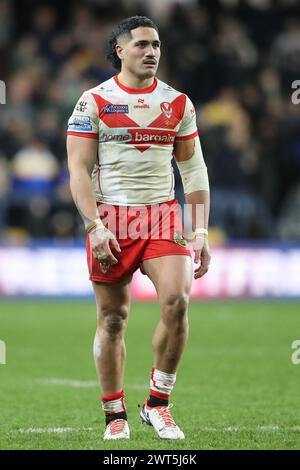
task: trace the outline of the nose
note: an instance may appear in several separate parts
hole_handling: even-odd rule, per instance
[[[155,50],[151,44],[150,44],[147,49],[146,55],[147,57],[151,56],[149,57],[154,57],[155,55]]]

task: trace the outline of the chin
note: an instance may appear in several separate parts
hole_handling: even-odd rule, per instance
[[[156,74],[156,70],[147,70],[149,71],[145,71],[142,75],[141,73],[140,78],[144,79],[148,79],[154,77]]]

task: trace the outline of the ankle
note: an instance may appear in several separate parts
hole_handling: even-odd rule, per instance
[[[125,412],[120,412],[122,413],[106,414],[105,417],[106,426],[107,425],[111,422],[118,419],[122,419],[128,421],[127,417],[127,413]]]
[[[150,394],[150,395],[147,401],[147,406],[152,407],[164,406],[168,406],[169,402],[169,400],[165,398],[159,398]]]

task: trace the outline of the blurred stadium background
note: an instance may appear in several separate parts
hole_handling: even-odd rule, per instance
[[[7,345],[7,365],[0,365],[1,449],[97,449],[106,447],[101,443],[97,396],[99,392],[91,353],[95,324],[95,310],[86,266],[82,223],[71,200],[66,163],[65,137],[67,119],[82,92],[116,73],[105,60],[105,45],[108,32],[120,20],[130,15],[145,14],[158,23],[163,46],[159,77],[190,96],[197,109],[199,131],[210,177],[212,198],[210,238],[212,261],[209,273],[193,285],[190,313],[190,339],[180,370],[180,379],[174,392],[175,416],[186,433],[187,441],[173,445],[176,449],[249,448],[299,448],[299,369],[291,362],[292,344],[299,334],[300,256],[300,105],[292,102],[293,82],[300,79],[300,9],[298,0],[94,0],[76,1],[0,0],[0,78],[6,85],[6,104],[0,104],[0,337]],[[128,360],[125,381],[129,419],[132,424],[133,440],[126,445],[110,444],[110,448],[161,449],[174,447],[159,442],[149,430],[138,426],[137,404],[145,399],[151,365],[151,335],[159,314],[157,304],[134,302],[127,334]],[[154,290],[146,277],[136,273],[132,289],[134,300],[154,299]],[[182,190],[177,176],[177,197],[182,201]],[[295,301],[280,303],[278,298],[289,298]],[[183,406],[188,401],[190,414]],[[25,301],[26,295],[35,299]]]
[[[66,163],[65,138],[67,119],[82,92],[116,73],[105,60],[105,46],[108,32],[120,19],[133,14],[147,14],[159,25],[163,47],[158,77],[190,95],[197,109],[199,130],[210,177],[212,198],[210,240],[214,252],[210,273],[193,290],[193,297],[260,296],[300,297],[300,253],[298,243],[300,236],[300,105],[292,103],[292,83],[300,77],[300,37],[299,4],[296,0],[221,0],[217,1],[199,0],[97,0],[52,2],[0,0],[0,79],[5,82],[7,91],[6,104],[0,104],[0,232],[1,236],[0,295],[89,295],[91,291],[84,259],[82,223],[71,200]],[[138,298],[150,298],[155,294],[143,276],[136,274],[134,284],[134,295]],[[183,201],[181,186],[177,176],[177,197]]]

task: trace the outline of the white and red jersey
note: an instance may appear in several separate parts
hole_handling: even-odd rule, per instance
[[[128,88],[121,84],[117,75],[84,93],[76,105],[68,124],[68,134],[98,140],[98,158],[92,176],[97,201],[115,205],[135,205],[156,204],[174,199],[174,177],[171,162],[173,155],[174,141],[193,139],[198,135],[194,108],[189,98],[156,78],[150,87],[141,89],[134,89]]]

